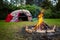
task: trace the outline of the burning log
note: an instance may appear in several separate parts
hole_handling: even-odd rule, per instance
[[[55,25],[53,29],[49,29],[51,28],[44,22],[43,18],[44,8],[38,16],[38,20],[37,24],[33,27],[29,29],[28,25],[27,27],[26,25],[26,31],[30,33],[35,32],[35,31],[40,33],[51,32],[55,32]]]
[[[41,12],[38,17],[38,23],[36,25],[32,26],[25,26],[25,27],[24,31],[29,34],[30,34],[32,35],[28,35],[28,37],[24,32],[24,34],[25,38],[27,36],[27,37],[27,40],[31,40],[29,39],[34,40],[53,40],[55,39],[51,36],[56,36],[54,35],[58,33],[54,33],[57,31],[55,31],[56,25],[54,25],[54,26],[51,30],[51,27],[46,24],[43,19],[43,12],[45,11],[41,11]],[[59,33],[59,35],[60,35],[60,34]],[[26,36],[25,36],[25,35],[26,35]]]

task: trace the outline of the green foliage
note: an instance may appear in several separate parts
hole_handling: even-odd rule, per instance
[[[44,7],[46,9],[45,16],[43,17],[48,18],[60,18],[59,14],[60,16],[60,0],[58,0],[58,2],[56,6],[53,6],[50,1],[46,0],[44,2],[43,1],[41,5],[43,9]]]
[[[39,10],[40,12],[40,7],[33,5],[22,5],[18,7],[14,6],[10,4],[10,5],[5,4],[3,8],[1,10],[0,8],[1,11],[0,12],[1,14],[0,15],[3,15],[1,16],[0,17],[0,19],[5,19],[8,14],[9,13],[10,13],[15,10],[26,9],[30,11],[33,17],[35,13],[36,15],[36,10]]]
[[[53,14],[53,18],[60,18],[60,11],[55,11],[57,12],[53,12],[52,16]]]
[[[50,18],[52,16],[52,12],[51,9],[47,9],[44,14],[45,19],[46,18]]]
[[[35,15],[37,11],[36,10],[40,11],[40,7],[33,5],[27,5],[23,6],[23,5],[18,7],[21,9],[26,9],[30,11],[33,17],[34,15],[34,13]]]
[[[5,19],[8,13],[12,12],[14,9],[12,9],[12,5],[3,4],[3,7],[0,8],[0,19]]]
[[[0,5],[1,7],[0,7],[0,19],[5,19],[8,14],[8,13],[10,13],[15,10],[26,9],[29,10],[34,18],[35,15],[37,16],[41,9],[41,7],[35,6],[35,5],[22,5],[18,7],[11,4],[9,4],[9,5],[5,3],[5,4],[3,4],[3,5],[0,3],[1,5]],[[60,0],[56,7],[53,7],[49,2],[44,2],[42,3],[42,8],[45,8],[45,7],[49,9],[46,9],[46,12],[44,13],[44,16],[45,18],[60,18],[60,9],[59,9],[59,6],[60,4],[59,3],[60,3]],[[1,5],[2,5],[2,6]]]
[[[60,11],[54,11],[50,8],[51,9],[47,9],[44,14],[44,17],[47,18],[60,18]]]

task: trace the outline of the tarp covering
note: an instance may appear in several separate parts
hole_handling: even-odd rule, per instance
[[[18,10],[14,11],[9,14],[8,15],[5,21],[8,22],[18,22],[19,21],[18,18],[20,14],[20,13],[24,13],[28,18],[28,21],[31,21],[32,20],[32,16],[30,12],[27,10],[23,10],[25,9],[21,10]]]
[[[10,14],[9,13],[5,21],[8,22],[10,22],[12,20],[13,16]]]

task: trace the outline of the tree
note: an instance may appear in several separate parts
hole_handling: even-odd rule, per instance
[[[59,11],[60,11],[60,0],[58,0],[58,4],[56,6],[56,10]]]
[[[26,0],[26,4],[28,4],[32,5],[33,4],[33,0]]]
[[[3,0],[0,0],[0,10],[3,6]]]
[[[46,0],[42,2],[40,6],[43,8],[50,8],[51,6],[50,2],[47,0]]]

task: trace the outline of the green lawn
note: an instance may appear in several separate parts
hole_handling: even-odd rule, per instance
[[[44,21],[49,25],[55,25],[60,26],[60,19],[45,19]]]
[[[25,40],[22,38],[14,36],[16,35],[15,32],[19,32],[17,31],[21,29],[20,28],[27,25],[27,26],[31,25],[35,25],[37,22],[38,21],[30,22],[26,21],[22,22],[11,22],[7,23],[9,22],[4,22],[4,20],[0,20],[0,40]],[[47,23],[49,25],[55,25],[60,26],[60,19],[46,19],[44,20],[46,24]]]

